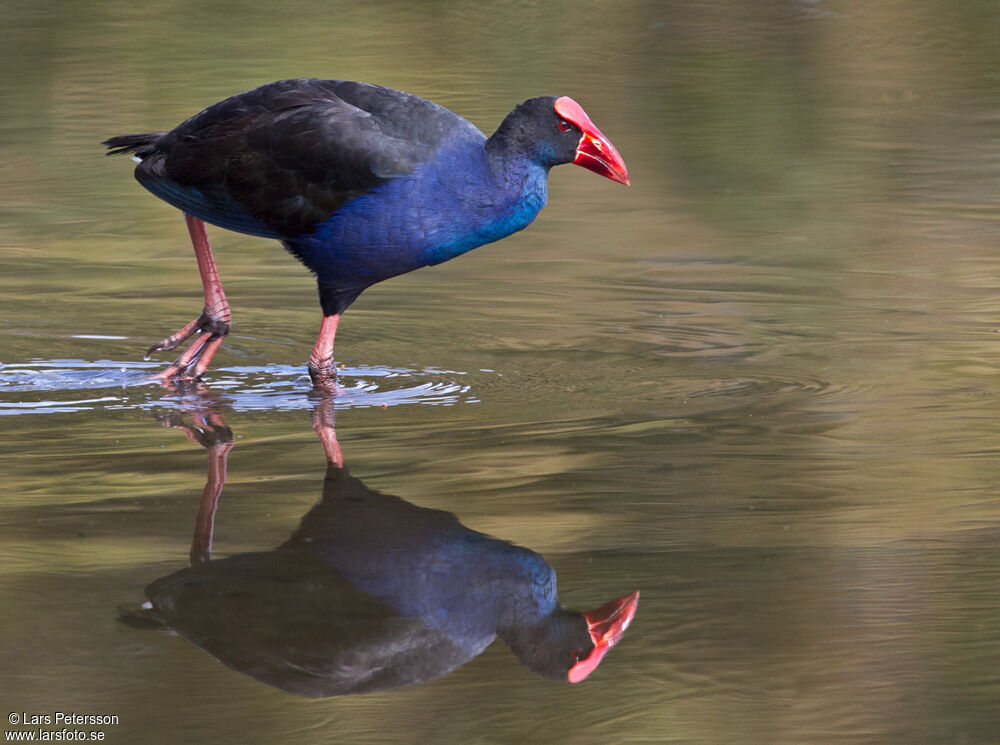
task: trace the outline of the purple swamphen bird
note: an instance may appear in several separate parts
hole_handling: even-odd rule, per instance
[[[199,414],[200,427],[186,427],[179,417],[167,419],[209,450],[209,470],[192,543],[192,566],[157,579],[146,588],[147,602],[139,609],[124,609],[120,619],[131,626],[172,630],[213,655],[226,666],[282,690],[311,697],[364,693],[436,679],[476,658],[499,636],[528,668],[542,676],[575,683],[586,679],[624,635],[637,612],[638,590],[583,612],[568,610],[559,603],[555,572],[540,554],[467,528],[450,512],[425,508],[370,488],[347,471],[333,425],[332,397],[326,396],[313,411],[313,425],[326,451],[327,467],[320,501],[309,510],[289,539],[275,549],[211,559],[216,507],[225,482],[226,458],[234,438],[217,413]]]
[[[277,688],[313,698],[368,692],[436,679],[473,660],[499,636],[529,669],[542,676],[575,683],[587,678],[622,637],[636,613],[640,593],[634,592],[582,613],[563,608],[558,601],[555,572],[539,554],[466,528],[452,513],[419,507],[399,498],[371,490],[344,469],[329,466],[321,501],[308,513],[290,539],[274,550],[238,554],[202,562],[160,578],[147,586],[145,607],[124,612],[122,620],[131,625],[172,630],[205,650],[227,666]]]
[[[173,349],[193,335],[197,338],[159,378],[200,378],[230,328],[231,318],[204,224],[279,240],[316,275],[324,321],[307,366],[315,387],[330,390],[334,385],[333,344],[340,316],[365,289],[382,280],[446,260],[527,227],[546,203],[548,169],[572,162],[626,185],[630,182],[622,157],[576,102],[567,97],[536,97],[517,106],[489,138],[467,120],[430,101],[396,90],[358,82],[298,78],[271,83],[218,102],[169,131],[119,136],[105,141],[110,154],[131,153],[139,162],[134,176],[146,189],[184,212],[204,285],[205,306],[198,318],[151,347],[149,352]]]

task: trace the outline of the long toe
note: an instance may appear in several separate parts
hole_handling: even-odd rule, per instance
[[[151,346],[146,352],[145,357],[148,360],[154,352],[172,350],[196,333],[201,329],[205,319],[204,311],[200,316],[177,331]]]
[[[163,380],[191,380],[198,379],[206,370],[223,339],[209,330],[200,334],[173,363],[154,377]]]
[[[149,348],[145,354],[147,360],[154,352],[173,350],[190,337],[199,332],[210,332],[215,336],[219,338],[225,337],[230,332],[231,324],[227,307],[224,313],[214,313],[206,306],[197,318],[184,326],[176,332],[166,337]]]

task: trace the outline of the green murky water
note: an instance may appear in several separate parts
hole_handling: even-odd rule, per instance
[[[777,1],[751,2],[364,3],[198,4],[168,1],[145,7],[123,2],[0,2],[0,474],[1,706],[14,714],[117,714],[120,723],[102,727],[109,742],[590,743],[995,743],[1000,735],[1000,250],[1000,15],[994,3]],[[215,523],[215,556],[270,549],[285,540],[319,496],[325,468],[303,366],[320,320],[313,281],[276,243],[213,230],[220,271],[234,309],[234,329],[199,394],[171,392],[145,380],[169,358],[143,363],[142,350],[200,310],[198,279],[180,215],[135,185],[127,161],[104,159],[99,141],[112,134],[170,127],[213,101],[269,80],[302,75],[367,80],[428,96],[490,131],[512,105],[534,94],[568,94],[580,101],[630,164],[629,190],[572,167],[552,172],[549,206],[528,231],[457,260],[374,287],[347,313],[336,341],[345,371],[335,424],[347,465],[368,487],[456,515],[463,524],[541,553],[557,571],[563,604],[585,609],[637,588],[643,593],[635,623],[588,681],[571,687],[534,676],[499,642],[454,674],[420,686],[358,697],[306,700],[230,671],[184,639],[118,624],[119,608],[139,605],[145,584],[186,564],[206,473],[206,451],[167,424],[216,416],[235,436]]]

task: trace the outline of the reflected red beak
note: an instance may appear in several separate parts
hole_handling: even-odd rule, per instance
[[[595,647],[588,657],[579,661],[569,670],[568,677],[569,682],[574,683],[580,682],[592,673],[606,654],[620,639],[629,626],[636,613],[639,596],[639,590],[616,599],[598,608],[582,614],[587,622],[590,635]]]
[[[574,163],[625,185],[629,185],[630,181],[625,163],[613,145],[592,122],[579,104],[572,99],[564,96],[555,100],[555,110],[559,116],[580,128],[583,133],[578,144]]]

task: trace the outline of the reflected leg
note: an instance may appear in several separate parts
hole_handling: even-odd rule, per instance
[[[171,413],[160,419],[163,424],[183,431],[189,439],[205,448],[208,456],[207,477],[196,518],[190,553],[190,563],[194,565],[211,559],[215,515],[219,498],[227,481],[227,463],[228,455],[234,444],[232,432],[215,411],[193,413],[191,419],[192,425],[186,425],[178,414]]]
[[[321,400],[315,405],[312,415],[312,425],[323,446],[328,464],[338,468],[343,468],[343,455],[336,434],[334,424],[335,412],[333,396],[328,394],[322,396]]]

